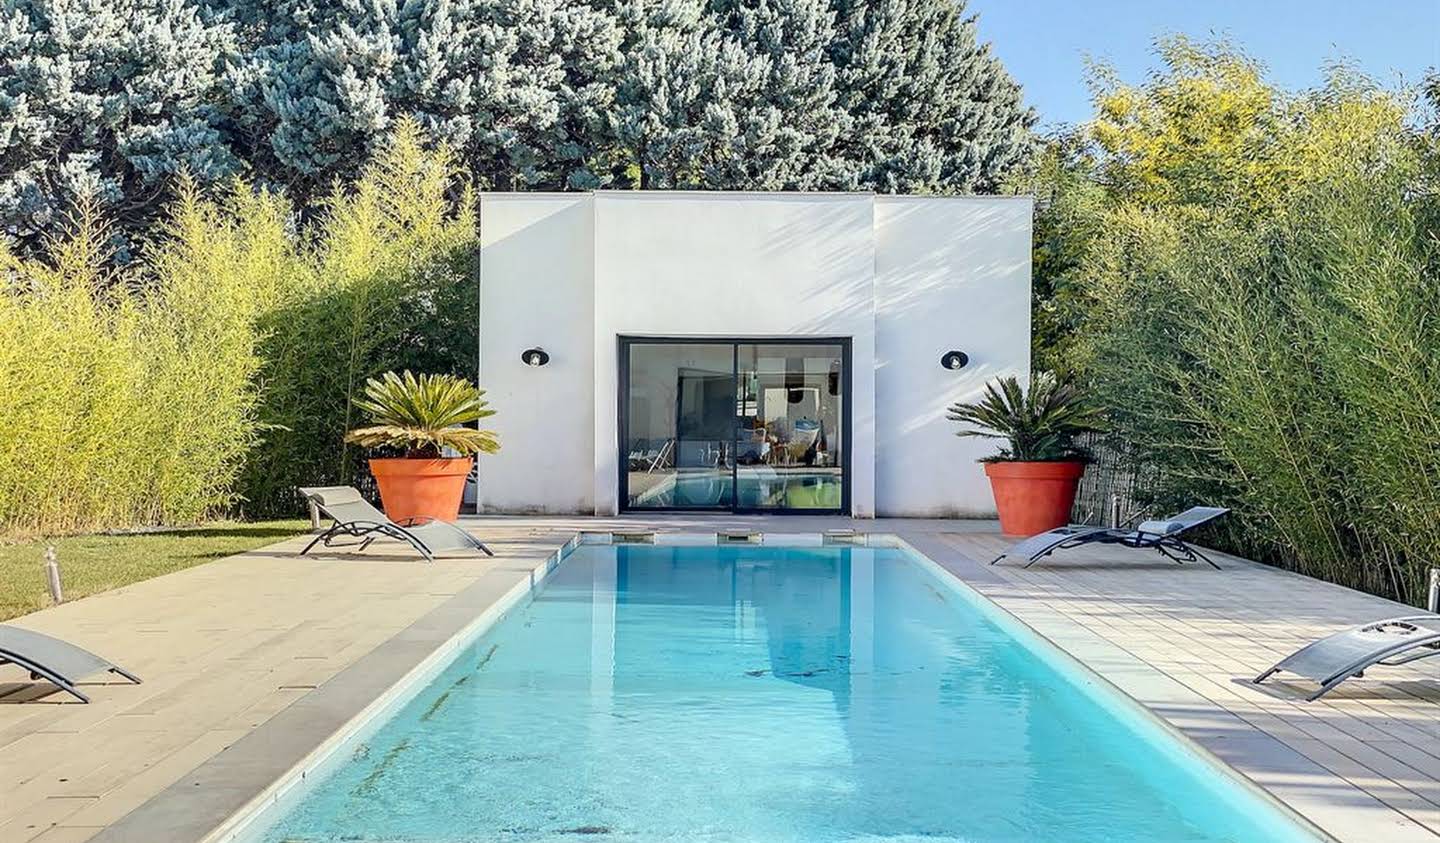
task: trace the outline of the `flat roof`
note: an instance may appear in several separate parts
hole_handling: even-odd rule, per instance
[[[1030,194],[890,194],[865,191],[750,191],[728,190],[654,190],[617,190],[608,189],[580,191],[479,191],[481,198],[503,199],[576,198],[588,196],[645,200],[661,200],[671,198],[757,199],[772,198],[834,198],[838,199],[867,198],[883,202],[894,201],[946,201],[965,200],[1010,201],[1017,200],[1033,202],[1034,196]]]

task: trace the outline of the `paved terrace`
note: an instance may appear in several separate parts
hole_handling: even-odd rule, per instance
[[[1006,544],[991,522],[730,517],[604,519],[556,518],[471,519],[466,522],[498,551],[495,560],[444,559],[427,566],[395,545],[374,545],[365,554],[298,557],[300,538],[27,616],[18,624],[72,639],[137,671],[146,684],[91,686],[89,707],[12,682],[13,672],[0,677],[0,841],[181,841],[200,839],[505,594],[526,584],[574,531],[650,526],[676,530],[756,529],[796,533],[846,527],[898,534],[1341,841],[1440,841],[1440,687],[1433,664],[1377,670],[1316,703],[1299,703],[1295,687],[1255,688],[1242,682],[1303,641],[1353,622],[1405,612],[1393,603],[1219,555],[1224,570],[1174,565],[1153,554],[1104,547],[1071,552],[1030,569],[983,565]]]

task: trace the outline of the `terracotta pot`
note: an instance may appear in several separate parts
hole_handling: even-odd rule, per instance
[[[369,466],[377,482],[386,515],[396,521],[423,516],[452,522],[457,519],[467,477],[473,464],[473,457],[429,459],[391,458],[373,458],[369,460]]]
[[[1078,461],[1055,461],[1051,462],[985,462],[985,471],[990,480],[1002,530],[1007,535],[1029,536],[1068,524],[1084,464]]]

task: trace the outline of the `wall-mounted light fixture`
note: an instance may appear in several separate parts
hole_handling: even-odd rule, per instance
[[[950,370],[959,370],[968,364],[969,360],[969,356],[964,352],[956,350],[952,350],[944,354],[940,361],[943,368]]]
[[[522,354],[522,360],[526,365],[537,368],[546,365],[550,359],[550,355],[541,348],[536,347],[525,350]]]

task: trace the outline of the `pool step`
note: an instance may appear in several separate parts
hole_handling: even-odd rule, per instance
[[[876,540],[885,538],[849,529],[828,530],[821,533],[766,533],[759,530],[739,529],[719,530],[715,532],[672,532],[649,529],[634,529],[614,531],[582,531],[578,543],[587,544],[714,545],[738,544],[757,545],[802,546],[840,545],[847,546],[875,546]]]

